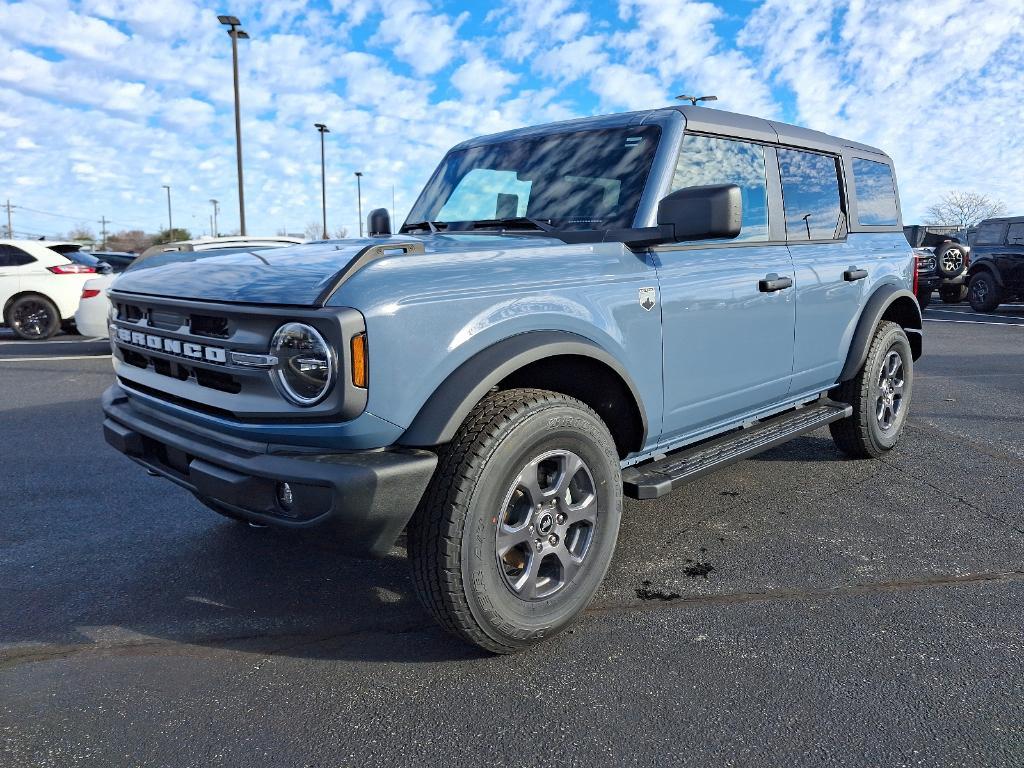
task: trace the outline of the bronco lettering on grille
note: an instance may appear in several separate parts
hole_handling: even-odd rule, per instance
[[[185,342],[152,334],[117,328],[117,342],[128,345],[158,351],[172,355],[215,363],[223,364],[227,363],[227,352],[222,348],[204,345],[191,342]]]

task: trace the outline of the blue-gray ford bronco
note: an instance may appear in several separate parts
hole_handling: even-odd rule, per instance
[[[404,530],[418,597],[445,628],[494,653],[519,651],[565,628],[591,601],[612,559],[625,497],[657,498],[710,471],[826,425],[840,450],[853,458],[877,457],[895,447],[906,422],[922,339],[913,254],[904,236],[892,161],[878,149],[787,124],[698,107],[679,106],[522,129],[463,142],[444,157],[396,234],[384,210],[373,211],[367,239],[326,241],[127,271],[112,286],[111,336],[116,383],[104,394],[106,440],[137,463],[183,487],[214,511],[238,521],[323,531],[349,553],[390,553]]]

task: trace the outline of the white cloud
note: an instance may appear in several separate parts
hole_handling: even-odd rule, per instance
[[[474,56],[454,72],[451,78],[452,82],[464,97],[472,101],[483,101],[492,102],[503,96],[518,79],[517,75],[503,68],[482,56]]]
[[[457,50],[456,42],[458,30],[468,17],[465,13],[454,19],[444,14],[435,13],[430,4],[421,0],[385,0],[382,7],[384,17],[378,28],[380,42],[391,45],[395,56],[411,66],[418,75],[431,75],[446,67]]]

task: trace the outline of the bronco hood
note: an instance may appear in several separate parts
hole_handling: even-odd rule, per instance
[[[543,237],[522,237],[480,234],[476,235],[432,235],[317,242],[294,246],[206,257],[189,261],[177,261],[150,267],[140,264],[119,276],[112,286],[115,291],[177,298],[240,303],[306,306],[323,306],[340,283],[365,266],[380,258],[415,258],[417,253],[452,252],[503,249],[563,243]]]

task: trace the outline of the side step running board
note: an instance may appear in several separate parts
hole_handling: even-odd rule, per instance
[[[798,409],[777,415],[711,440],[673,452],[660,460],[627,468],[622,473],[625,495],[637,499],[650,499],[664,496],[687,482],[723,466],[752,456],[775,447],[793,438],[852,415],[852,406],[823,398]]]

